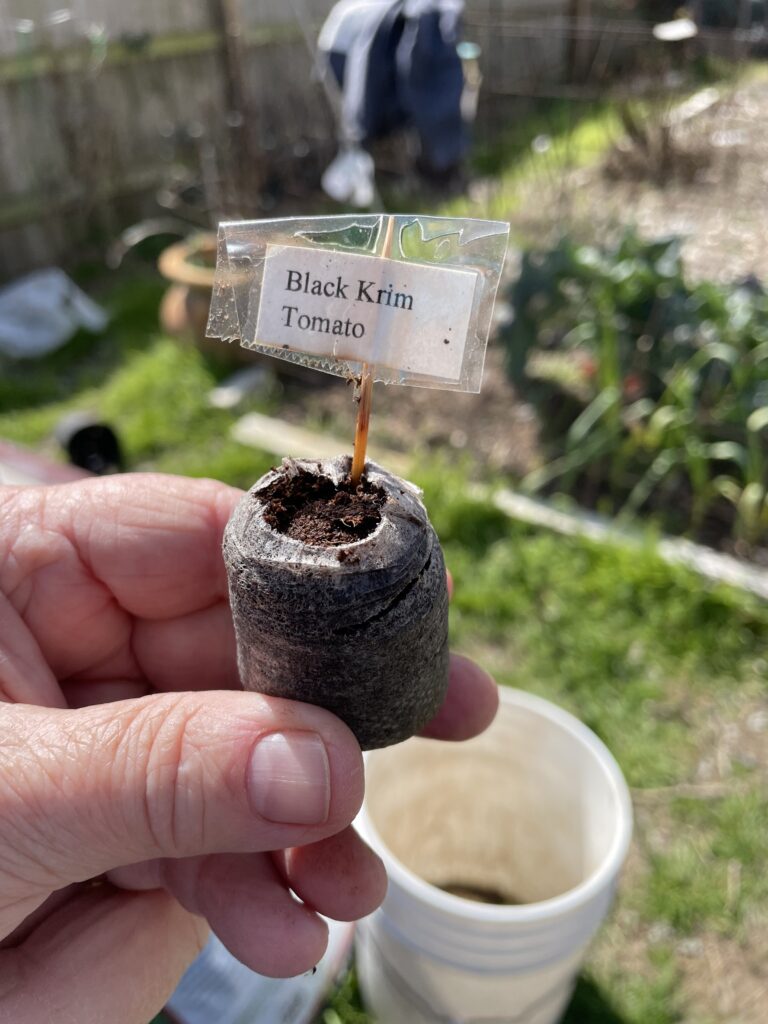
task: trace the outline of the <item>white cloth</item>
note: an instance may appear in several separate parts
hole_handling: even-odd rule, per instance
[[[60,268],[50,268],[34,272],[0,289],[0,353],[16,358],[36,358],[63,346],[81,328],[95,333],[104,329],[109,321],[106,312],[83,293]]]
[[[324,53],[336,52],[347,54],[360,29],[369,22],[371,9],[383,9],[390,5],[391,0],[340,0],[333,7],[321,29],[318,41],[318,47]]]
[[[321,182],[323,190],[333,199],[340,203],[346,203],[362,209],[371,208],[375,197],[375,168],[373,159],[367,151],[356,145],[350,145],[341,149],[336,157],[323,174]]]

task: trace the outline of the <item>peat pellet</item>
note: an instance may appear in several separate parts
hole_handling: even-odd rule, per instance
[[[434,716],[445,696],[448,679],[448,599],[443,552],[416,487],[370,462],[359,485],[350,482],[350,458],[344,456],[322,461],[285,459],[280,467],[264,475],[240,501],[226,529],[223,546],[236,635],[240,676],[245,689],[320,705],[347,722],[364,750],[386,746],[414,735]]]

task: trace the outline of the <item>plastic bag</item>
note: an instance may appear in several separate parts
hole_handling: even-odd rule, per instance
[[[0,352],[14,358],[35,358],[62,347],[80,327],[95,333],[103,331],[109,321],[105,311],[84,294],[60,268],[49,268],[31,273],[0,290]]]
[[[238,340],[243,347],[340,376],[357,377],[367,366],[377,381],[470,392],[479,392],[491,317],[506,250],[509,226],[502,222],[407,215],[379,214],[221,223],[219,227],[217,265],[207,334],[225,340]]]

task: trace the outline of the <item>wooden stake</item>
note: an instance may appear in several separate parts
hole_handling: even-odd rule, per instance
[[[356,423],[354,446],[354,453],[351,472],[352,483],[356,485],[360,481],[365,465],[369,427],[372,403],[373,383],[373,374],[368,364],[364,364],[362,371],[360,395]]]
[[[373,384],[373,367],[367,363],[363,363],[361,372],[360,395],[355,431],[354,450],[351,473],[351,478],[353,485],[359,483],[365,467],[368,436],[372,404]],[[391,253],[395,222],[395,218],[391,215],[388,219],[382,250],[380,255],[385,258],[389,257]]]

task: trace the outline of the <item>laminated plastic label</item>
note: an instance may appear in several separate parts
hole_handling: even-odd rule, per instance
[[[367,366],[378,381],[469,392],[479,392],[493,305],[505,256],[509,227],[501,222],[408,215],[379,214],[221,223],[219,229],[216,273],[207,334],[274,357],[345,377],[356,377]]]

